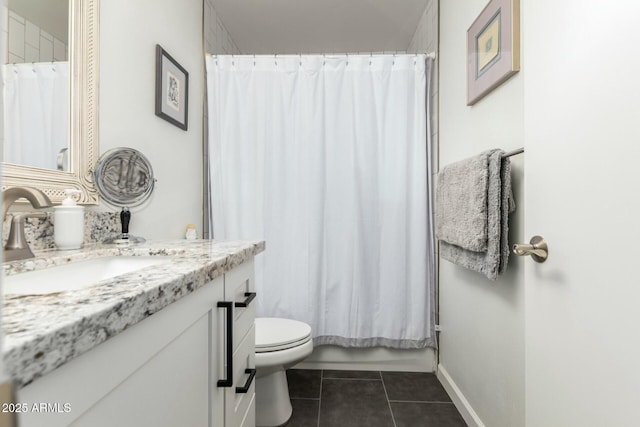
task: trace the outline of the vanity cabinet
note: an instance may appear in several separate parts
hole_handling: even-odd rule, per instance
[[[41,378],[18,391],[17,400],[27,411],[18,415],[22,427],[84,426],[96,427],[105,426],[166,426],[255,427],[255,336],[254,321],[255,317],[253,260],[248,260],[214,280]]]

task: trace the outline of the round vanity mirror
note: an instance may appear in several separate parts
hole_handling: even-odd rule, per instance
[[[130,148],[115,148],[104,153],[98,161],[94,173],[94,182],[100,194],[108,203],[120,207],[131,207],[140,205],[150,197],[154,185],[153,170],[147,158],[137,150]]]
[[[122,234],[115,238],[109,239],[106,243],[117,243],[124,244],[145,242],[143,238],[130,235],[127,230],[131,215],[129,208],[140,205],[148,199],[152,193],[155,181],[151,164],[143,154],[133,148],[120,147],[105,152],[99,159],[93,174],[96,187],[100,195],[108,203],[122,208],[120,216],[122,224]]]

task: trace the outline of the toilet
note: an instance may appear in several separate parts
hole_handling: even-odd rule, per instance
[[[300,362],[312,353],[313,347],[311,336],[311,327],[303,322],[288,319],[276,318],[255,318],[255,341],[256,391],[256,427],[269,427],[280,426],[286,423],[292,415],[292,408],[289,396],[287,380],[285,370]]]

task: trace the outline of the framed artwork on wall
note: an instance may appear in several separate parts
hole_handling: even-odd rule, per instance
[[[467,31],[467,105],[473,105],[519,70],[520,66],[520,55],[519,0],[491,0],[479,15]]]
[[[172,57],[159,45],[156,45],[156,81],[155,104],[155,114],[173,124],[186,131],[188,123],[188,72]]]

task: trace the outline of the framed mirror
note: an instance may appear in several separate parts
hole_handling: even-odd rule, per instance
[[[60,203],[65,197],[64,189],[73,188],[80,190],[79,202],[83,204],[98,204],[98,195],[93,181],[92,172],[99,156],[98,113],[99,40],[99,0],[68,0],[68,76],[68,118],[66,126],[68,143],[67,149],[54,148],[59,152],[56,160],[57,168],[38,167],[29,165],[30,161],[11,163],[7,161],[2,164],[2,189],[17,186],[26,186],[38,188],[48,195],[53,203]],[[23,18],[25,27],[24,39],[27,40],[38,25]],[[20,24],[21,17],[16,13],[12,12],[10,7],[13,0],[9,0],[9,38],[11,38],[12,19]],[[9,53],[3,60],[9,62],[4,71],[8,72],[11,62],[17,58]],[[25,58],[26,66],[32,65],[34,76],[36,72],[36,62]],[[51,62],[49,68],[55,68],[57,62]],[[5,39],[9,46],[17,43]],[[5,144],[12,144],[10,140],[3,138]],[[37,152],[37,149],[29,148],[25,151]],[[30,53],[27,45],[25,57]],[[8,123],[4,123],[5,136]],[[64,123],[58,125],[64,127]]]

